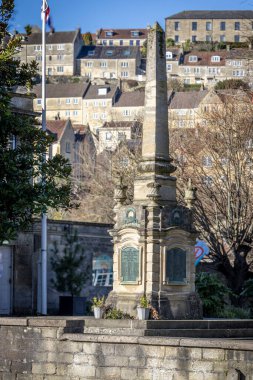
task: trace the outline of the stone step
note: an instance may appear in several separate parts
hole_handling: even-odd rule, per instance
[[[107,328],[91,327],[87,327],[89,328],[84,328],[83,331],[84,334],[102,335],[131,336],[144,336],[145,330],[143,329],[120,328]]]
[[[144,331],[144,336],[149,336],[170,337],[178,337],[201,338],[253,338],[253,329],[243,328],[238,329],[182,329],[149,329]]]

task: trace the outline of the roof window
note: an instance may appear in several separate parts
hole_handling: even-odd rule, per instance
[[[109,88],[105,87],[101,88],[99,88],[98,91],[98,95],[106,95],[108,92]]]
[[[189,58],[189,62],[197,62],[198,61],[198,57],[194,55],[190,55]]]
[[[212,56],[211,58],[211,62],[220,62],[220,56]]]

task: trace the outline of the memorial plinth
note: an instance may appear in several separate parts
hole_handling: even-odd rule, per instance
[[[115,193],[115,225],[111,233],[114,243],[114,273],[113,290],[109,296],[108,302],[114,304],[117,308],[136,316],[136,309],[140,298],[144,293],[163,318],[201,318],[201,312],[198,299],[195,293],[195,281],[194,248],[196,237],[196,233],[192,225],[192,200],[194,200],[194,191],[189,184],[187,192],[187,207],[178,206],[176,196],[176,179],[172,174],[175,170],[169,152],[168,113],[166,63],[164,32],[157,23],[149,31],[148,35],[147,56],[147,78],[145,92],[145,107],[143,129],[142,154],[134,184],[134,199],[132,205],[126,204],[125,187],[117,186]]]

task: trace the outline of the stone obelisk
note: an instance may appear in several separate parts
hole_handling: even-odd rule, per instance
[[[108,302],[112,303],[118,308],[135,316],[140,297],[144,294],[163,318],[200,318],[200,311],[197,298],[195,294],[195,284],[194,249],[196,235],[192,225],[192,215],[191,208],[194,197],[194,190],[190,186],[187,191],[187,207],[178,206],[176,196],[176,178],[171,175],[175,170],[169,152],[168,113],[166,63],[164,32],[157,22],[153,27],[149,29],[147,48],[147,74],[145,93],[145,107],[143,128],[142,155],[134,185],[134,199],[131,205],[126,205],[125,188],[121,186],[117,187],[115,193],[115,226],[111,232],[114,242],[114,273],[113,290],[110,294]]]

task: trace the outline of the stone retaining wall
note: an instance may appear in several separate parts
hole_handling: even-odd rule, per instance
[[[83,321],[70,319],[46,318],[15,319],[7,318],[0,318],[0,380],[79,380],[83,379],[148,380],[253,380],[253,341],[247,340],[189,339],[124,336],[93,335],[78,333],[69,333],[73,331],[81,331],[83,327]]]

